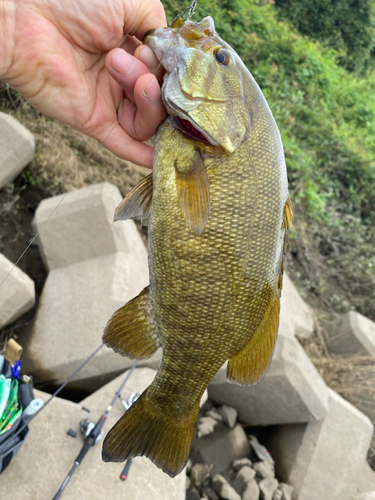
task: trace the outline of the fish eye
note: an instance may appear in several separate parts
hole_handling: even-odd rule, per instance
[[[231,57],[229,53],[226,50],[222,49],[218,49],[214,54],[214,55],[216,59],[221,65],[228,66],[231,62]]]

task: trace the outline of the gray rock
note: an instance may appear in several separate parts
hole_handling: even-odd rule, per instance
[[[193,464],[190,458],[189,458],[186,465],[185,470],[186,468],[186,473],[189,474],[190,474],[191,470]]]
[[[199,463],[195,463],[192,467],[190,474],[190,478],[193,486],[199,489],[199,488],[208,477],[209,477],[211,469],[212,469],[212,465],[210,465]]]
[[[276,491],[278,488],[278,483],[277,479],[273,478],[267,478],[260,481],[259,486],[260,491],[261,495],[261,500],[273,500],[273,496]]]
[[[235,426],[237,419],[237,410],[234,408],[226,405],[222,405],[218,410],[220,414],[222,417],[223,421],[229,428],[233,428]]]
[[[234,429],[230,429],[222,424],[218,424],[213,433],[207,436],[194,440],[192,448],[193,452],[196,457],[195,461],[203,462],[209,465],[213,463],[213,468],[210,474],[225,473],[233,461],[245,457],[250,457],[250,448],[247,437],[241,425],[237,424]]]
[[[267,461],[262,461],[254,463],[253,464],[253,468],[256,472],[257,476],[261,478],[271,478],[275,477],[275,468],[274,463],[269,460],[265,460]]]
[[[212,433],[219,422],[214,418],[210,416],[203,416],[198,419],[197,426],[197,438],[201,438],[208,435]]]
[[[233,471],[238,472],[242,467],[247,466],[251,467],[252,465],[252,463],[250,459],[246,458],[241,458],[243,459],[239,459],[232,462],[231,467],[235,470]]]
[[[372,492],[364,493],[363,493],[359,495],[354,497],[352,500],[375,500],[375,491]]]
[[[329,352],[345,356],[350,356],[361,352],[365,352],[375,356],[375,323],[359,313],[354,311],[351,311],[344,315],[327,327],[327,337],[326,344]]]
[[[259,500],[260,494],[260,490],[257,482],[253,479],[247,484],[246,488],[242,494],[242,500]]]
[[[270,432],[267,445],[275,459],[277,476],[281,479],[294,487],[293,497],[303,500],[349,500],[357,493],[360,482],[360,469],[363,468],[373,433],[373,426],[366,416],[336,393],[329,389],[330,398],[328,415],[321,421],[311,422],[306,425],[295,425],[281,426]]]
[[[200,498],[201,498],[197,489],[193,487],[188,491],[186,496],[186,500],[200,500]]]
[[[215,408],[211,408],[211,409],[207,411],[205,415],[211,417],[217,421],[218,422],[222,422],[223,420],[223,418],[219,411]]]
[[[2,253],[0,256],[0,329],[9,324],[14,322],[35,305],[35,288],[34,283],[19,267],[14,267],[13,263],[6,258]]]
[[[203,496],[209,500],[220,500],[219,497],[213,489],[209,487],[204,487],[203,490]]]
[[[219,495],[222,500],[241,500],[241,497],[234,489],[226,480],[222,475],[216,474],[212,480],[212,485],[215,492]]]
[[[243,466],[239,471],[236,476],[233,485],[234,488],[241,496],[242,494],[246,488],[247,484],[253,480],[256,474],[255,470],[248,466]]]
[[[249,441],[252,448],[257,457],[262,461],[269,461],[273,463],[274,463],[274,461],[271,455],[267,449],[266,447],[259,443],[257,439],[253,435],[249,436]]]
[[[35,144],[34,135],[22,125],[13,117],[0,111],[0,188],[12,181],[33,158],[35,150]]]
[[[282,500],[292,500],[293,491],[293,487],[288,484],[284,483],[279,483],[279,488],[281,491],[283,495]]]
[[[208,387],[208,397],[218,404],[226,404],[237,409],[239,420],[246,425],[271,425],[275,424],[304,422],[322,419],[328,411],[328,388],[302,347],[295,338],[279,335],[269,370],[261,383],[250,387],[244,387],[227,383],[226,370],[226,364],[221,368],[214,377]]]
[[[283,500],[283,492],[279,489],[277,489],[272,498],[272,500]]]

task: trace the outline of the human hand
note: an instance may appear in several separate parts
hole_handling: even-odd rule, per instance
[[[152,167],[152,147],[141,142],[151,138],[166,114],[161,98],[159,82],[162,72],[152,51],[140,42],[149,29],[166,26],[165,14],[160,0],[63,0],[5,0],[3,11],[4,20],[0,19],[0,79],[5,81],[22,94],[28,102],[47,115],[57,119],[96,139],[108,149],[120,157],[147,167]]]

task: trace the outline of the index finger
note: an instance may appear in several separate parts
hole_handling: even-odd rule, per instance
[[[123,0],[124,4],[126,1],[125,9],[124,32],[135,36],[142,41],[146,33],[152,29],[163,27],[167,27],[167,23],[164,8],[160,0],[144,0],[140,2],[139,0]]]

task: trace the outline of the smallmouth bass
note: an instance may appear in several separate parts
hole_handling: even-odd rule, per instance
[[[139,359],[150,357],[161,345],[163,351],[162,362],[153,382],[109,432],[103,446],[103,460],[120,461],[139,455],[145,455],[172,477],[179,473],[186,463],[195,431],[201,396],[217,370],[228,360],[227,375],[230,382],[245,385],[258,383],[266,372],[271,360],[277,334],[283,269],[288,230],[291,226],[292,210],[288,194],[286,169],[280,134],[267,103],[259,87],[235,51],[217,35],[212,17],[207,17],[198,23],[177,19],[170,28],[153,30],[145,39],[165,69],[162,96],[169,115],[159,128],[155,139],[153,172],[139,183],[125,198],[116,210],[115,219],[137,218],[148,225],[150,285],[113,315],[106,327],[102,340],[117,353]]]

